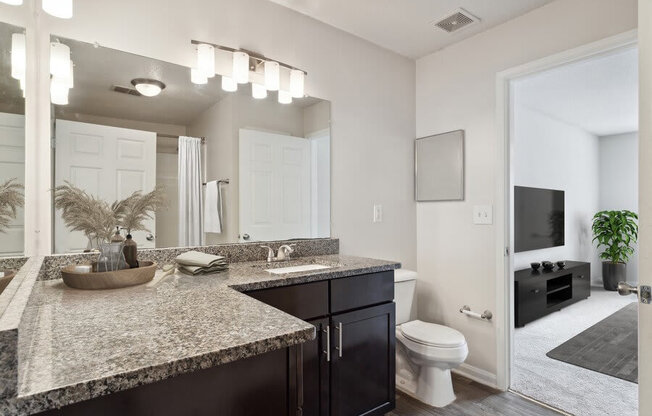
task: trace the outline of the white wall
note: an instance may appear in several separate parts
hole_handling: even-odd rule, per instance
[[[416,80],[416,129],[417,137],[458,129],[466,130],[466,193],[464,202],[417,203],[417,241],[419,314],[420,318],[444,323],[460,330],[466,337],[471,351],[466,363],[492,374],[496,373],[498,354],[496,347],[497,332],[496,323],[505,320],[496,305],[496,248],[497,231],[495,226],[472,225],[472,211],[475,204],[493,204],[499,178],[495,175],[498,143],[496,112],[496,74],[504,70],[635,28],[637,5],[636,0],[558,0],[480,34],[418,60]],[[460,314],[459,309],[464,303],[479,311],[487,309],[497,313],[492,323],[470,319]]]
[[[416,264],[416,216],[413,198],[413,152],[415,100],[415,62],[329,26],[265,0],[195,0],[191,7],[186,3],[170,0],[116,1],[87,0],[75,2],[75,17],[70,20],[53,19],[42,14],[43,32],[88,42],[97,42],[102,45],[191,67],[194,61],[194,50],[189,41],[195,39],[254,50],[307,71],[306,93],[332,102],[332,155],[334,168],[332,175],[332,235],[341,239],[340,245],[342,253],[399,260],[412,269]],[[381,202],[384,206],[384,223],[372,223],[372,206]],[[46,101],[47,67],[43,63],[40,67],[40,97]],[[47,36],[39,34],[43,57],[47,52]],[[7,10],[14,14],[12,7],[2,4],[0,8],[1,16]],[[40,115],[38,125],[46,123],[46,115]],[[45,143],[41,143],[40,153],[46,153]],[[45,104],[37,108],[47,113]]]
[[[599,138],[578,127],[556,120],[542,113],[520,105],[521,93],[517,83],[514,89],[513,147],[512,162],[514,185],[561,190],[565,191],[565,246],[529,251],[514,254],[514,270],[529,268],[531,262],[570,260],[591,262],[592,274],[596,283],[600,283],[600,270],[601,264],[596,250],[592,243],[591,223],[593,215],[599,210]]]
[[[599,171],[600,181],[599,210],[628,210],[639,213],[638,196],[638,134],[634,132],[617,135],[599,137]],[[634,283],[638,281],[638,246],[630,260],[627,267],[627,280]]]

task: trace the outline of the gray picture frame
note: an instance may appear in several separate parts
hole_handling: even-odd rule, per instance
[[[464,201],[465,163],[464,147],[465,135],[465,130],[455,130],[439,134],[419,138],[415,140],[415,201],[420,202],[445,201]]]

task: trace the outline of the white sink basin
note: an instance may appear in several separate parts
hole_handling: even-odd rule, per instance
[[[318,270],[332,268],[328,266],[316,264],[310,264],[306,265],[302,265],[289,267],[279,268],[266,269],[264,270],[273,274],[283,274],[299,272]]]

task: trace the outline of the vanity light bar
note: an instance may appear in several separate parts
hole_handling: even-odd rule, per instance
[[[221,45],[212,43],[195,40],[191,40],[191,44],[196,45],[206,44],[212,46],[216,49],[222,50],[234,53],[235,52],[243,52],[250,56],[248,58],[255,60],[257,65],[263,64],[268,61],[277,62],[280,66],[290,70],[295,70],[303,72],[304,76],[308,74],[308,72],[277,60],[272,59],[264,56],[255,52],[244,49],[236,49]]]

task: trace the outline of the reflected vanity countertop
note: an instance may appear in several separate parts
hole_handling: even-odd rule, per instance
[[[36,282],[22,324],[24,332],[19,341],[19,369],[18,398],[0,401],[0,414],[28,414],[62,406],[165,379],[176,375],[207,368],[312,340],[316,334],[314,326],[239,292],[244,291],[338,278],[399,268],[401,263],[340,255],[327,255],[292,259],[287,262],[268,264],[264,261],[232,263],[228,271],[205,276],[189,276],[178,272],[164,277],[161,270],[149,284],[122,289],[99,291],[85,291],[68,288],[60,279]],[[306,264],[322,264],[332,268],[277,275],[264,270],[273,267],[285,267]]]

